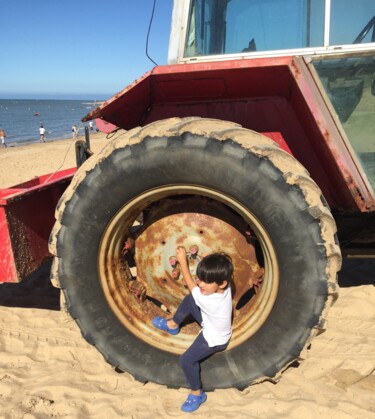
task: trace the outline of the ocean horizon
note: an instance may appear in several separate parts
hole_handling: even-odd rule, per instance
[[[57,139],[72,138],[72,133],[71,128],[74,123],[79,129],[80,134],[84,133],[84,128],[88,123],[83,124],[81,120],[84,116],[102,103],[102,100],[76,99],[0,99],[0,126],[5,132],[7,146],[15,146],[27,143],[39,142],[39,128],[42,124],[46,130],[45,141],[52,141]]]

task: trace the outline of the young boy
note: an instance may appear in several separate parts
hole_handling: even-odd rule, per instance
[[[152,324],[159,329],[174,335],[179,333],[181,323],[190,313],[203,328],[193,343],[180,358],[180,364],[188,382],[191,391],[181,409],[185,412],[192,412],[198,409],[200,405],[206,401],[207,396],[202,390],[200,375],[200,362],[216,352],[224,350],[227,346],[232,333],[232,299],[230,283],[233,275],[233,267],[230,257],[221,253],[212,254],[203,258],[197,266],[197,283],[193,280],[188,267],[185,248],[180,246],[176,252],[176,257],[180,265],[183,278],[190,292],[181,303],[172,319],[167,320],[159,316],[153,319]]]

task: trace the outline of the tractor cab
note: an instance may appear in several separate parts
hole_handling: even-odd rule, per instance
[[[351,154],[357,159],[357,165],[364,171],[371,189],[375,190],[375,142],[373,138],[375,130],[375,2],[370,0],[284,0],[188,0],[175,2],[169,50],[169,63],[193,63],[234,59],[243,60],[267,57],[294,56],[303,56],[327,104],[337,120],[337,126],[346,142]]]

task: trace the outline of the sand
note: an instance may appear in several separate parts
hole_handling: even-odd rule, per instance
[[[99,353],[83,339],[75,323],[59,309],[59,291],[49,284],[49,266],[48,262],[21,284],[0,284],[0,418],[101,418],[172,418],[187,417],[179,409],[186,396],[186,389],[175,390],[151,383],[143,384],[136,381],[128,374],[115,372],[103,359]],[[208,400],[193,416],[199,418],[289,418],[370,419],[375,417],[375,259],[346,259],[339,278],[341,288],[340,297],[328,314],[328,330],[313,341],[307,359],[286,370],[278,384],[265,382],[240,391],[234,389],[218,390],[208,394]],[[56,170],[73,166],[76,161],[71,139],[18,147],[0,148],[0,187],[4,188]],[[99,150],[106,141],[104,135],[97,134],[91,140],[93,152]]]
[[[35,177],[55,172],[56,171],[70,168],[76,166],[75,143],[73,139],[65,139],[63,140],[48,141],[44,143],[37,143],[11,147],[10,143],[6,148],[0,146],[0,188],[10,187],[31,179]],[[95,152],[99,151],[108,141],[105,134],[101,133],[96,133],[90,136],[90,149]],[[85,139],[82,135],[78,139]]]

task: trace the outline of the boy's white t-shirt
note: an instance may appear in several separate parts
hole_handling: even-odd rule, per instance
[[[197,286],[192,289],[192,295],[197,306],[201,309],[202,319],[202,333],[210,348],[211,347],[224,344],[228,342],[232,333],[232,296],[230,287],[226,288],[223,293],[215,293],[208,295],[203,295],[198,286]]]

